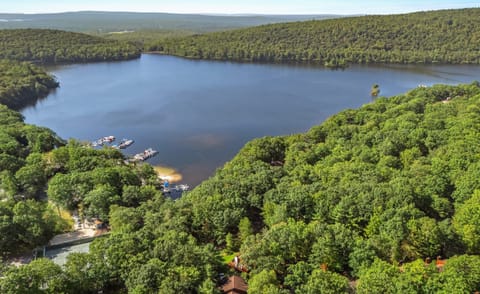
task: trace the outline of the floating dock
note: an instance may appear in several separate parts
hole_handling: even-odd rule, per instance
[[[115,136],[107,136],[105,137],[104,137],[92,142],[91,145],[93,147],[102,146],[106,143],[110,143],[114,141],[115,141]]]
[[[113,145],[112,147],[116,149],[125,149],[133,144],[135,141],[131,139],[122,139],[118,145]]]
[[[140,153],[136,154],[133,156],[133,160],[136,161],[144,161],[149,159],[157,155],[159,152],[151,148],[149,148]]]

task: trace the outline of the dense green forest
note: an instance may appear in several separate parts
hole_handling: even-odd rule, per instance
[[[462,63],[480,64],[479,44],[480,40],[480,8],[423,12],[400,15],[376,16],[366,16],[315,21],[275,24],[230,31],[163,40],[147,45],[147,50],[160,51],[164,53],[192,58],[268,62],[307,62],[318,63],[332,67],[345,66],[351,63]]]
[[[236,157],[209,179],[180,199],[174,201],[160,194],[153,173],[148,165],[126,167],[118,151],[107,149],[96,151],[71,142],[48,153],[29,155],[1,179],[4,188],[8,203],[26,203],[11,196],[23,194],[34,199],[44,181],[48,180],[47,196],[55,205],[68,209],[82,207],[83,214],[108,220],[112,228],[111,236],[94,241],[89,254],[71,254],[64,269],[43,258],[19,268],[4,267],[0,281],[1,293],[18,293],[41,289],[47,293],[95,293],[103,289],[127,290],[131,293],[216,293],[220,272],[227,272],[222,256],[237,252],[249,272],[243,274],[249,284],[249,293],[450,293],[472,293],[480,288],[480,97],[480,83],[470,85],[419,87],[405,94],[389,98],[381,97],[357,110],[345,110],[304,134],[282,137],[266,137],[249,142]],[[21,181],[16,174],[25,169],[43,176],[40,182]],[[425,264],[425,258],[446,258],[442,271],[433,263]],[[4,120],[20,124],[19,115],[4,108],[9,114]],[[2,229],[6,226],[8,217],[2,216]]]
[[[15,61],[0,61],[0,104],[0,148],[0,257],[2,261],[45,244],[53,235],[72,229],[59,211],[77,211],[83,219],[102,219],[113,229],[108,237],[96,239],[87,254],[76,253],[69,255],[65,266],[61,267],[46,259],[38,259],[25,266],[0,265],[0,293],[123,293],[219,293],[220,273],[235,274],[226,264],[235,253],[239,255],[251,293],[471,293],[480,290],[480,85],[477,81],[469,85],[421,87],[391,98],[381,97],[357,110],[344,110],[304,134],[254,139],[211,178],[177,200],[165,196],[156,174],[150,164],[129,164],[118,150],[107,148],[96,150],[74,140],[66,142],[49,129],[25,124],[22,115],[8,107],[17,108],[37,99],[58,85],[54,78],[32,64]],[[353,62],[437,63],[478,63],[478,23],[480,8],[391,16],[374,16],[314,22],[273,25],[231,32],[226,42],[224,33],[169,40],[150,47],[189,57],[262,61],[284,61],[319,62],[333,67]],[[132,58],[140,54],[133,45],[84,35],[50,30],[0,30],[0,58],[45,62],[99,61]],[[440,255],[445,266],[437,268],[434,260]]]
[[[13,30],[0,30],[0,59],[6,59],[24,61],[31,61],[39,63],[87,62],[92,61],[121,60],[136,58],[140,56],[140,50],[135,46],[129,43],[111,40],[106,40],[102,38],[84,34],[53,30],[31,29],[15,29]]]
[[[30,103],[35,103],[38,99],[47,95],[51,89],[58,87],[58,83],[53,77],[49,75],[42,69],[27,62],[20,62],[0,60],[0,103],[14,109],[17,109],[25,106]]]
[[[47,243],[53,235],[71,229],[60,217],[57,212],[59,208],[71,211],[81,209],[83,217],[108,220],[109,208],[114,204],[125,206],[138,206],[140,202],[147,200],[159,193],[156,185],[156,175],[151,166],[147,165],[132,167],[125,163],[123,155],[115,149],[94,150],[74,141],[67,144],[48,129],[26,124],[19,113],[0,105],[0,182],[0,258],[8,257]],[[44,196],[48,195],[48,203]]]
[[[133,44],[115,40],[107,40],[103,38],[77,33],[52,30],[28,29],[17,29],[15,30],[0,30],[0,104],[4,104],[13,109],[19,109],[35,102],[48,94],[50,90],[59,86],[58,82],[41,68],[27,62],[32,62],[41,64],[52,63],[122,60],[140,57],[140,50]]]
[[[64,143],[49,129],[24,124],[22,115],[0,104],[0,233],[0,258],[45,244],[54,234],[65,230],[63,222],[46,203],[35,201],[46,184],[47,179],[43,170],[43,155]]]
[[[137,31],[115,32],[100,34],[97,35],[106,39],[127,42],[134,44],[139,48],[144,48],[150,44],[159,40],[170,38],[177,38],[194,35],[196,34],[196,32],[187,30],[181,30],[179,29],[175,30],[143,30]]]

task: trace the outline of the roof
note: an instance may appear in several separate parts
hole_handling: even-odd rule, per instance
[[[224,293],[247,293],[248,287],[248,286],[244,280],[239,276],[235,276],[236,275],[229,277],[229,278],[226,284],[224,284],[221,288]]]

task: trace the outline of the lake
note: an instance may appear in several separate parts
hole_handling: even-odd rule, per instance
[[[254,138],[265,136],[285,135],[302,132],[320,123],[333,114],[347,108],[356,108],[371,101],[370,90],[373,84],[380,85],[381,95],[388,96],[399,94],[420,85],[469,83],[480,78],[480,66],[353,66],[344,70],[334,70],[312,66],[259,64],[191,60],[168,56],[144,53],[140,59],[128,61],[69,65],[48,68],[58,79],[61,86],[34,106],[22,110],[26,122],[50,128],[62,137],[91,141],[104,136],[113,135],[118,139],[129,138],[136,140],[132,146],[125,150],[125,154],[134,154],[150,147],[160,151],[157,156],[149,160],[150,164],[174,167],[183,177],[182,181],[194,187],[233,157],[245,143]]]

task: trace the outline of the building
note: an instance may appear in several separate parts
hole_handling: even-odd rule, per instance
[[[230,277],[226,283],[221,287],[222,292],[226,294],[247,294],[248,286],[244,280],[244,279],[239,276],[233,276]]]

